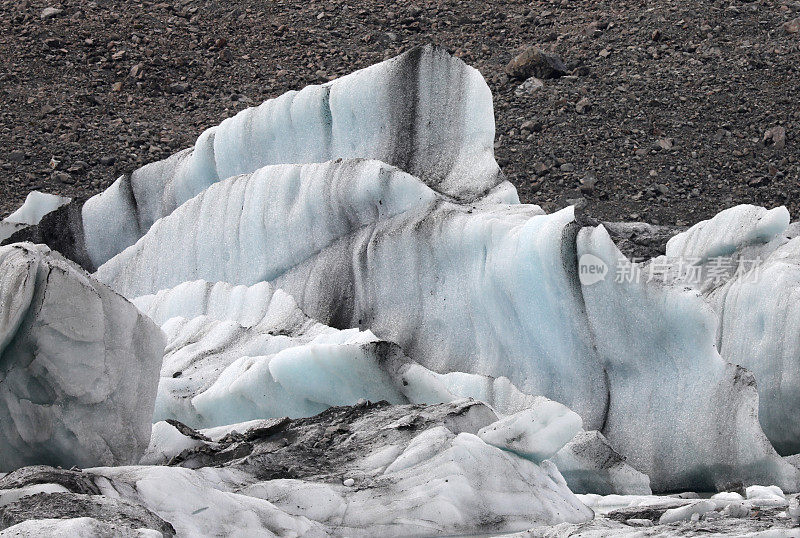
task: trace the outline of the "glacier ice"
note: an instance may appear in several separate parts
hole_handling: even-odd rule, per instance
[[[573,492],[583,494],[591,493],[605,495],[617,494],[622,495],[648,495],[652,493],[648,476],[632,467],[610,444],[606,438],[598,431],[581,431],[573,438],[550,459],[557,467]]]
[[[716,348],[717,317],[696,290],[683,286],[662,285],[642,279],[607,278],[582,289],[596,348],[606,366],[611,398],[603,432],[615,449],[626,456],[630,464],[648,475],[654,490],[678,490],[692,483],[694,488],[714,490],[738,481],[749,484],[778,483],[795,490],[800,486],[798,470],[778,457],[758,423],[758,401],[753,374],[722,359]],[[577,237],[578,255],[590,254],[624,274],[635,268],[618,250],[604,228],[582,228]],[[676,468],[674,454],[680,454],[681,466]],[[644,383],[643,372],[656,381]]]
[[[280,165],[265,167],[252,174],[217,183],[177,209],[176,217],[160,219],[145,237],[98,270],[97,274],[101,280],[114,283],[115,289],[130,297],[152,293],[190,280],[225,281],[237,284],[252,284],[273,279],[294,266],[311,257],[350,232],[420,205],[427,206],[435,201],[435,192],[408,174],[378,161],[355,160],[303,165]],[[166,244],[155,244],[152,239],[174,235],[191,212],[198,219],[192,231],[181,240]],[[210,260],[226,259],[225,263],[203,263],[203,259]],[[135,270],[121,260],[129,260],[140,268]],[[242,216],[237,223],[229,222],[232,215]],[[194,270],[194,266],[202,266],[202,272]]]
[[[36,225],[48,213],[70,202],[71,198],[59,196],[38,191],[32,191],[27,196],[24,204],[0,222],[0,243],[21,229],[31,225]]]
[[[88,469],[105,496],[119,496],[143,505],[174,526],[179,535],[229,535],[234,533],[289,532],[312,536],[332,534],[354,536],[438,534],[461,534],[465,532],[509,532],[535,525],[588,521],[593,515],[568,489],[553,465],[540,465],[482,442],[474,433],[498,418],[482,404],[466,400],[431,406],[393,406],[386,404],[368,404],[347,408],[332,408],[316,417],[285,422],[262,435],[257,427],[227,426],[242,433],[220,438],[221,429],[197,432],[211,439],[195,455],[218,457],[217,465],[194,469],[184,467],[194,461],[191,453],[169,466],[147,466]],[[264,473],[283,468],[284,463],[291,463],[290,475],[263,479]],[[248,457],[225,460],[225,454],[247,447]]]
[[[68,538],[102,536],[113,536],[125,538],[163,538],[163,533],[152,529],[139,528],[135,529],[101,521],[95,518],[85,517],[67,519],[53,518],[29,519],[0,531],[0,536],[12,536],[18,538],[37,538],[44,536],[55,538]]]
[[[472,201],[489,192],[506,201],[518,201],[515,189],[503,176],[493,156],[495,130],[491,91],[479,72],[440,48],[424,46],[325,84],[292,91],[241,112],[202,133],[192,147],[119,178],[107,190],[89,199],[80,209],[81,219],[70,221],[71,235],[76,239],[75,260],[91,271],[134,242],[155,222],[215,182],[273,164],[326,162],[330,160],[362,158],[380,160],[422,179],[427,185],[448,197],[462,201]]]
[[[398,343],[409,358],[435,373],[460,372],[508,380],[524,394],[542,395],[566,405],[581,416],[587,430],[599,430],[632,467],[648,475],[655,491],[693,487],[720,488],[731,482],[776,483],[793,490],[800,486],[800,472],[777,456],[757,422],[757,400],[752,375],[723,361],[714,345],[719,321],[698,292],[679,285],[607,280],[581,285],[577,258],[587,254],[613,268],[632,266],[603,229],[577,227],[571,207],[546,216],[537,206],[492,203],[459,204],[448,200],[408,174],[372,161],[342,161],[321,164],[272,166],[213,185],[160,221],[139,241],[98,269],[97,277],[128,297],[149,293],[195,278],[250,285],[269,280],[295,298],[305,313],[338,329],[367,328],[379,338]],[[243,359],[231,373],[249,369],[258,359]],[[302,212],[304,207],[314,207],[313,219]],[[417,388],[429,391],[432,385],[424,382]]]
[[[160,329],[127,301],[48,248],[22,243],[0,248],[0,454],[0,470],[9,471],[27,464],[46,463],[65,466],[131,463],[139,458],[150,438],[150,421],[164,342]]]
[[[288,415],[294,417],[314,415],[331,405],[354,404],[360,399],[385,400],[397,403],[445,403],[468,396],[484,402],[506,416],[529,408],[563,407],[542,397],[524,394],[506,378],[494,378],[464,372],[436,373],[410,360],[395,346],[379,340],[369,331],[350,329],[341,331],[321,324],[306,316],[291,296],[265,282],[250,286],[194,281],[134,299],[134,304],[164,329],[168,340],[162,370],[154,420],[175,419],[194,427],[211,427],[253,419]],[[560,446],[570,439],[556,441]]]
[[[438,49],[425,47],[330,83],[294,91],[243,112],[204,132],[192,148],[141,168],[84,204],[33,198],[17,216],[31,222],[0,225],[0,234],[26,227],[8,240],[52,243],[143,312],[40,247],[20,244],[0,253],[11,269],[0,276],[0,400],[10,411],[0,422],[1,471],[32,462],[101,465],[137,462],[139,466],[89,470],[100,491],[78,492],[66,481],[21,483],[0,489],[0,507],[52,513],[54,503],[91,506],[80,521],[18,528],[22,532],[139,532],[101,516],[116,504],[172,522],[181,534],[277,533],[294,535],[498,532],[563,522],[542,536],[585,532],[603,535],[662,523],[667,532],[688,530],[693,521],[761,530],[757,521],[730,522],[757,507],[775,510],[798,505],[781,492],[800,490],[797,458],[779,457],[800,450],[797,312],[799,225],[790,225],[787,209],[736,206],[688,229],[619,223],[590,227],[569,208],[547,215],[536,205],[522,205],[493,160],[491,94],[479,73]],[[654,491],[746,489],[748,499],[729,493],[707,499],[652,497]],[[58,402],[44,413],[28,411],[49,398]],[[772,522],[789,525],[788,517],[771,514]],[[586,504],[602,516],[592,524]],[[641,264],[625,255],[652,258]]]
[[[562,404],[551,401],[542,401],[537,405],[503,418],[492,424],[485,427],[478,431],[478,436],[485,442],[502,449],[507,450],[538,463],[551,458],[582,429],[581,417]]]
[[[667,242],[666,253],[667,258],[697,259],[696,263],[704,263],[712,258],[731,255],[747,246],[765,243],[784,231],[789,226],[790,218],[788,211],[782,206],[768,210],[762,207],[747,205],[740,205],[721,212],[711,219],[697,223],[688,230],[678,234]]]
[[[290,296],[264,282],[251,286],[195,281],[134,299],[134,304],[172,334],[178,322],[190,318],[205,327],[216,320],[236,323],[237,339],[228,346],[191,336],[168,342],[155,419],[174,418],[196,427],[243,421],[252,417],[307,416],[336,403],[353,403],[362,398],[384,399],[392,401],[437,404],[469,397],[488,403],[498,414],[511,415],[529,409],[554,410],[556,416],[569,418],[580,427],[580,418],[560,404],[521,392],[506,378],[494,378],[461,372],[435,373],[409,360],[385,344],[380,345],[372,334],[337,330],[320,324],[305,316]],[[647,477],[625,465],[619,456],[608,470],[608,452],[615,454],[606,441],[604,451],[579,450],[580,456],[565,461],[571,477],[578,477],[582,486],[602,484],[602,492],[617,493],[628,491],[644,492],[635,486],[643,482],[649,494]],[[165,463],[183,450],[198,446],[202,442],[184,436],[168,423],[161,421],[154,424],[151,445],[141,464]],[[230,375],[225,369],[247,353],[242,346],[254,336],[245,336],[246,329],[280,335],[288,349],[294,339],[294,352],[277,357],[241,360],[251,367],[242,374],[237,369]],[[202,353],[224,347],[229,358],[216,351],[204,354],[202,371],[181,369],[170,360],[172,350],[183,350],[187,341]],[[537,442],[554,452],[572,438],[576,429],[537,430]],[[310,347],[304,343],[323,334],[330,342],[335,335],[347,333],[353,341],[363,340],[371,345]],[[202,387],[190,386],[172,377],[176,372],[212,380],[212,396],[203,394]],[[346,368],[323,368],[326,362],[340,366],[342,357],[359,359]],[[223,435],[207,429],[202,432],[214,439]],[[191,405],[190,401],[209,411],[204,414]],[[216,382],[221,378],[236,380],[228,384]],[[257,369],[254,364],[267,363],[267,368]],[[533,459],[540,461],[548,456],[549,452]],[[346,380],[339,370],[347,372]]]
[[[540,394],[564,403],[583,416],[588,426],[600,427],[606,396],[601,365],[592,355],[590,336],[579,294],[564,266],[561,237],[573,214],[570,209],[546,217],[537,206],[507,205],[458,205],[442,200],[425,185],[406,174],[371,161],[342,161],[316,165],[267,167],[250,176],[239,176],[214,185],[156,224],[146,236],[97,270],[97,277],[128,297],[151,293],[197,278],[250,285],[272,279],[299,301],[301,307],[314,318],[338,328],[367,326],[382,338],[399,343],[409,356],[436,372],[459,371],[509,379],[525,393]],[[290,208],[313,205],[317,199],[330,200],[310,217]],[[557,358],[568,355],[589,363],[582,371]],[[230,200],[232,212],[215,211],[222,199]],[[525,251],[524,263],[516,265],[514,252]],[[314,238],[313,246],[297,239],[299,233]],[[357,197],[341,194],[363,190]],[[444,330],[448,326],[459,329],[458,334]],[[342,167],[350,171],[346,176],[337,173]],[[186,241],[164,240],[179,236]],[[238,201],[248,200],[243,210]],[[338,181],[325,179],[332,173]]]
[[[665,278],[669,281],[698,289],[719,318],[715,343],[724,360],[744,367],[754,374],[759,396],[758,415],[765,434],[781,454],[792,454],[800,451],[800,419],[794,411],[800,404],[800,343],[795,328],[798,324],[797,297],[800,280],[800,242],[789,228],[789,214],[783,206],[772,209],[748,205],[740,205],[723,211],[711,219],[697,224],[668,241],[666,256],[651,261],[665,270]],[[691,266],[697,271],[693,274],[687,269]]]

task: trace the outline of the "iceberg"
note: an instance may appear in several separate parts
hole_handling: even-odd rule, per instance
[[[10,471],[25,465],[43,463],[62,466],[127,464],[137,461],[147,446],[159,367],[165,345],[160,329],[126,300],[47,247],[22,243],[0,248],[0,454],[0,471]]]

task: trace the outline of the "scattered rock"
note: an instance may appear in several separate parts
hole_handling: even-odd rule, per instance
[[[675,144],[674,143],[674,139],[670,138],[662,138],[657,141],[657,145],[660,149],[669,151],[673,149]]]
[[[773,146],[777,151],[785,148],[786,129],[781,126],[776,126],[765,131],[763,137],[762,141],[765,146]]]
[[[790,34],[795,34],[800,32],[800,17],[799,17],[784,23],[783,27],[786,32]]]
[[[560,77],[567,74],[567,70],[562,60],[557,54],[546,52],[537,47],[533,46],[527,49],[512,59],[506,66],[505,71],[512,78],[524,80],[534,77],[541,79],[551,79]]]
[[[575,105],[575,109],[578,114],[582,114],[590,110],[592,106],[591,102],[586,96],[578,101]]]
[[[169,87],[171,93],[178,94],[182,94],[187,92],[189,88],[188,84],[183,82],[171,83]]]
[[[522,133],[529,132],[535,132],[537,133],[542,131],[542,125],[539,121],[529,120],[525,122],[520,126],[520,130]]]
[[[52,7],[47,7],[41,11],[40,16],[41,20],[47,20],[58,16],[63,13],[63,10],[58,8]]]
[[[596,175],[589,173],[580,179],[580,191],[584,194],[590,194],[594,191],[597,180]]]
[[[544,87],[543,81],[535,77],[530,77],[517,87],[515,91],[515,95],[519,97],[527,94],[529,95],[534,93],[538,90]]]

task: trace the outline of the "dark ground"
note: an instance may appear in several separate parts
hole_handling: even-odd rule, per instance
[[[518,2],[436,1],[387,3],[370,0],[236,1],[98,2],[68,0],[58,3],[4,0],[0,7],[0,216],[9,213],[33,189],[86,197],[106,187],[119,175],[191,145],[201,131],[240,110],[288,90],[340,76],[426,42],[442,44],[483,73],[495,94],[497,159],[524,199],[551,210],[580,195],[580,180],[596,176],[596,188],[585,195],[590,215],[607,220],[642,220],[663,224],[689,224],[736,203],[788,206],[794,218],[800,216],[800,36],[788,22],[800,17],[799,1],[601,1],[575,0]],[[514,95],[519,82],[507,80],[502,67],[530,43],[559,53],[572,75],[551,81],[531,94]],[[785,148],[763,145],[764,131],[779,125],[786,129]],[[52,18],[41,19],[46,6],[64,10]],[[580,114],[574,105],[585,96],[591,105]]]

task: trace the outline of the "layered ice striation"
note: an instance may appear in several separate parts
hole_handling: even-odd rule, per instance
[[[148,444],[159,367],[165,341],[158,327],[126,300],[47,247],[23,243],[0,248],[0,454],[0,471],[10,471],[26,464],[46,463],[68,467],[74,465],[125,464],[137,461]]]
[[[470,397],[485,402],[502,415],[517,413],[525,409],[551,406],[567,409],[542,397],[524,394],[506,378],[494,378],[464,372],[436,373],[408,359],[396,345],[380,340],[369,331],[354,329],[338,330],[308,318],[289,295],[265,282],[249,286],[194,281],[134,299],[134,304],[163,327],[168,340],[162,370],[154,420],[174,419],[195,427],[212,427],[259,418],[312,416],[333,405],[350,405],[362,400],[434,404]],[[555,439],[550,441],[543,430],[538,433],[544,443],[566,443],[555,430]]]
[[[404,172],[375,161],[355,160],[309,165],[271,166],[215,184],[154,225],[147,235],[99,269],[96,276],[128,297],[151,293],[196,278],[249,286],[268,280],[294,297],[305,313],[337,329],[367,328],[379,338],[397,343],[410,358],[442,380],[450,372],[462,372],[496,380],[505,378],[523,394],[542,395],[566,405],[580,415],[587,430],[599,430],[634,468],[649,475],[656,491],[693,487],[720,488],[732,482],[775,483],[796,490],[799,471],[779,458],[758,425],[755,386],[752,375],[722,360],[715,346],[718,320],[699,292],[679,284],[606,280],[581,285],[577,259],[586,254],[614,269],[629,264],[603,228],[578,228],[571,207],[547,216],[536,206],[502,203],[492,198],[469,204],[456,203]]]
[[[374,158],[414,175],[437,192],[461,201],[471,201],[494,189],[506,200],[517,200],[515,190],[503,177],[494,158],[494,120],[491,91],[479,72],[440,48],[425,46],[333,81],[290,92],[243,111],[200,134],[194,146],[119,178],[111,187],[84,203],[79,222],[71,222],[74,236],[82,239],[75,259],[91,271],[140,238],[153,223],[217,181],[274,164],[323,162],[336,159]]]

